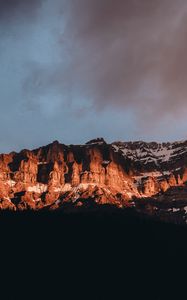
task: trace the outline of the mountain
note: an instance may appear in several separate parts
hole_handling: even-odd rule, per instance
[[[159,143],[153,142],[147,143],[142,141],[132,142],[115,142],[108,145],[101,137],[90,141],[83,145],[65,145],[56,141],[46,146],[33,150],[23,150],[19,153],[14,152],[0,155],[0,209],[23,210],[30,209],[34,210],[47,209],[53,210],[58,209],[73,209],[77,208],[81,209],[88,208],[97,209],[100,204],[108,205],[122,208],[133,207],[139,212],[153,216],[158,216],[164,219],[170,219],[175,222],[186,222],[187,204],[187,141],[182,141],[170,143]]]

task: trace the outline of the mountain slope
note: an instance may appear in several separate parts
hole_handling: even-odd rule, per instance
[[[85,203],[90,204],[111,204],[121,207],[131,206],[136,205],[137,208],[147,212],[147,204],[153,203],[150,199],[160,199],[156,203],[163,203],[161,196],[166,195],[170,204],[172,200],[173,193],[184,201],[187,193],[185,186],[187,179],[187,141],[176,142],[172,143],[158,143],[154,142],[150,143],[140,142],[115,142],[111,144],[107,144],[102,138],[89,141],[84,145],[71,145],[67,146],[56,141],[46,146],[33,150],[22,150],[20,153],[0,154],[0,209],[8,209],[19,210],[28,209],[40,209],[47,208],[54,209],[63,208],[67,204],[80,207],[84,207]],[[155,210],[159,210],[154,204]]]

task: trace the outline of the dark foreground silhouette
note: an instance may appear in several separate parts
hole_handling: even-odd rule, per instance
[[[54,212],[20,212],[16,213],[6,212],[0,212],[1,248],[1,293],[7,295],[1,299],[84,299],[184,299],[182,295],[186,288],[187,235],[187,227],[160,222],[139,216],[133,211],[128,209],[124,211],[109,208],[96,211],[72,213]]]

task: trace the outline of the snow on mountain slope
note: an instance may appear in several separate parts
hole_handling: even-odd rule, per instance
[[[142,141],[138,141],[136,142],[114,142],[112,145],[114,149],[114,151],[119,152],[121,152],[123,156],[128,158],[134,161],[134,162],[138,162],[144,165],[146,165],[152,163],[156,166],[155,167],[161,166],[165,164],[165,168],[167,162],[175,161],[176,160],[187,154],[187,141],[182,141],[170,143],[159,143],[153,142],[147,143]]]

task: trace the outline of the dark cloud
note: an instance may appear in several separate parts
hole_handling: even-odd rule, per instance
[[[19,17],[17,16],[31,17],[29,16],[33,17],[35,14],[37,9],[41,6],[42,0],[0,0],[0,17],[2,21],[2,19],[6,19],[6,21],[8,21],[12,18]]]

